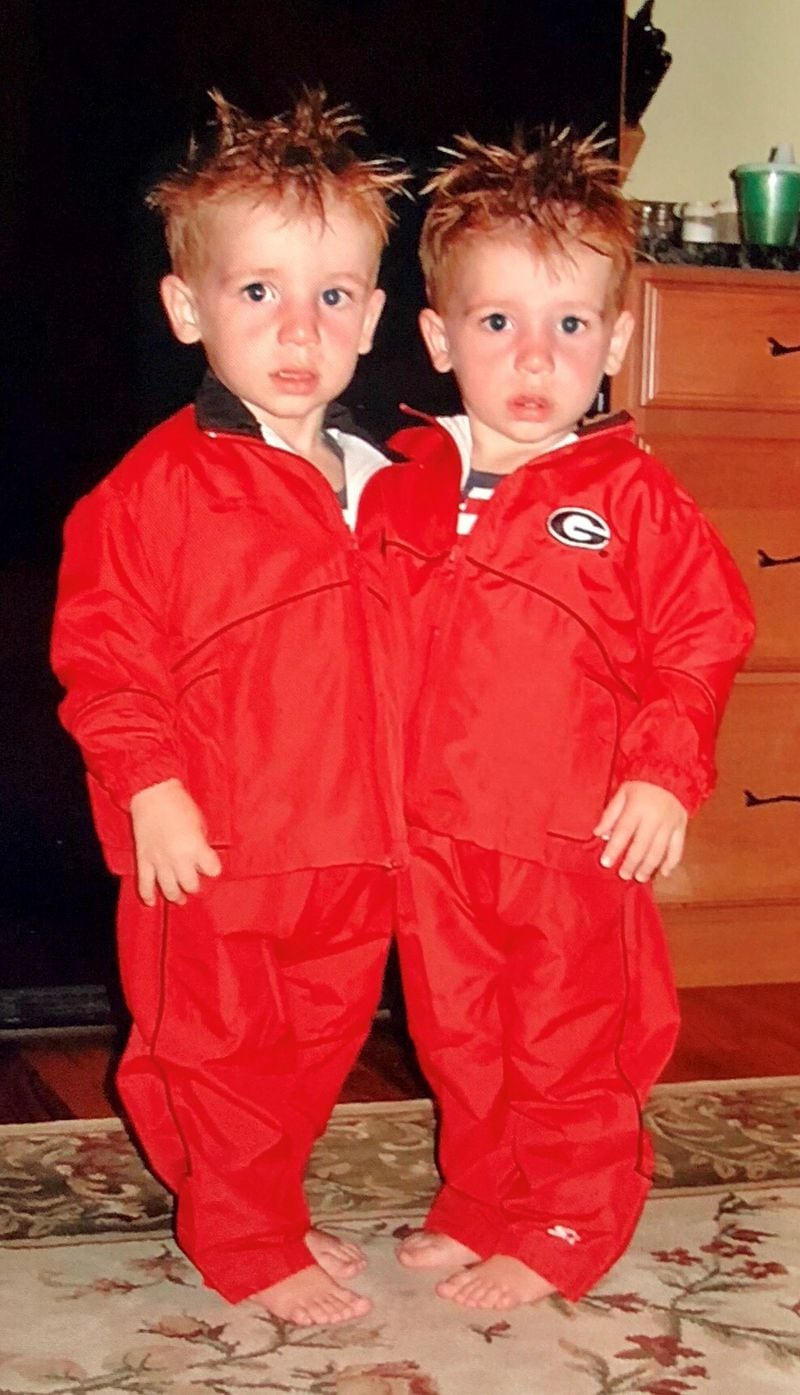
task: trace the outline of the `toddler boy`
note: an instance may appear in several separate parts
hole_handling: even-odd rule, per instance
[[[68,522],[53,644],[54,665],[67,690],[60,714],[84,752],[97,828],[111,869],[121,874],[119,949],[123,984],[134,1023],[117,1079],[124,1104],[153,1167],[177,1196],[177,1239],[209,1284],[232,1302],[250,1296],[278,1318],[302,1324],[343,1321],[364,1314],[371,1304],[343,1283],[364,1266],[360,1250],[311,1228],[302,1189],[303,1170],[367,1030],[377,1002],[390,929],[390,870],[404,851],[381,634],[385,605],[367,582],[352,530],[364,482],[386,461],[333,403],[371,343],[385,297],[375,284],[390,219],[386,198],[400,189],[405,176],[385,161],[360,159],[350,140],[361,128],[348,108],[326,108],[324,92],[306,92],[289,115],[255,123],[216,95],[216,137],[155,188],[149,202],[163,214],[173,268],[160,289],[172,330],[181,343],[202,342],[209,366],[195,402],[152,431],[74,511]]]
[[[681,858],[686,822],[712,788],[714,742],[725,700],[753,636],[751,607],[733,561],[685,491],[634,440],[627,419],[578,431],[603,377],[620,369],[633,324],[622,302],[635,244],[629,211],[602,148],[564,133],[504,149],[461,138],[452,163],[435,176],[420,246],[429,302],[420,325],[434,368],[456,375],[466,414],[410,427],[391,442],[408,459],[371,483],[368,509],[391,579],[409,684],[406,805],[412,854],[399,939],[410,1026],[441,1107],[440,1163],[445,1181],[421,1231],[401,1243],[398,1256],[407,1267],[446,1267],[436,1292],[467,1307],[505,1310],[555,1291],[576,1300],[616,1261],[631,1237],[649,1187],[652,1155],[642,1125],[642,1105],[673,1047],[678,1014],[663,936],[648,883],[657,870],[668,874]]]

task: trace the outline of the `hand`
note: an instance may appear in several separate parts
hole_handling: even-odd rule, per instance
[[[200,873],[212,877],[219,876],[222,869],[219,857],[207,841],[201,811],[178,779],[170,779],[139,791],[131,798],[130,809],[136,853],[138,894],[148,907],[156,904],[156,886],[168,901],[177,904],[185,904],[185,893],[196,893],[200,887]]]
[[[622,879],[646,882],[659,870],[666,877],[676,868],[682,858],[688,815],[686,809],[674,795],[660,786],[644,781],[627,781],[622,783],[606,807],[594,831],[595,835],[605,839],[607,844],[599,860],[604,867],[613,867],[623,857],[617,873]]]

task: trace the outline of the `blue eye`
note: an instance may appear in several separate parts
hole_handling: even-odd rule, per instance
[[[584,322],[578,317],[574,315],[566,315],[561,322],[561,327],[564,333],[568,335],[573,335],[579,331],[582,327]]]
[[[345,297],[345,293],[338,288],[328,288],[322,292],[321,298],[324,304],[331,307],[335,307],[342,303]]]
[[[251,283],[244,287],[244,294],[252,303],[260,303],[267,299],[269,293],[266,286],[263,283],[258,282]]]
[[[485,317],[483,322],[489,330],[495,333],[500,332],[506,328],[509,322],[507,316],[500,312],[494,312]]]

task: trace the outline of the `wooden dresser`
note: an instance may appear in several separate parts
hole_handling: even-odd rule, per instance
[[[612,384],[612,407],[630,410],[645,441],[684,484],[720,532],[740,566],[755,603],[759,630],[747,667],[737,681],[723,725],[718,751],[719,787],[691,825],[684,864],[669,880],[660,880],[657,893],[667,925],[678,982],[685,986],[800,980],[800,274],[642,265],[635,272],[629,302],[638,324],[625,367]]]

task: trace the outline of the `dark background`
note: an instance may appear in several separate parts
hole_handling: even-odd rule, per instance
[[[171,342],[158,302],[157,284],[166,267],[159,222],[142,208],[143,191],[183,156],[189,132],[208,120],[210,85],[257,117],[286,107],[300,84],[324,82],[332,101],[349,101],[362,113],[377,151],[405,156],[421,180],[454,130],[506,141],[516,121],[570,123],[585,133],[602,123],[616,136],[620,109],[623,0],[536,0],[522,7],[499,0],[297,0],[283,5],[267,0],[161,0],[3,0],[0,40],[0,88],[4,113],[1,163],[4,342],[0,600],[3,687],[0,699],[0,1022],[87,1019],[104,1009],[69,986],[114,984],[112,925],[114,885],[103,871],[86,809],[79,758],[53,716],[59,694],[45,660],[61,526],[71,503],[97,481],[142,433],[189,398],[203,368],[200,354]],[[414,328],[422,290],[414,254],[421,210],[405,203],[382,274],[390,300],[371,355],[363,361],[348,397],[378,436],[396,426],[398,399],[435,410],[453,409],[452,389],[429,370]]]

